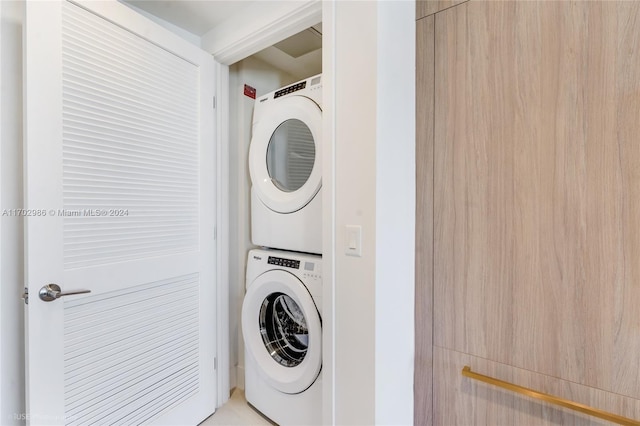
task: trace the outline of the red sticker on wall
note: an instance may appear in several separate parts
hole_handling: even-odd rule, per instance
[[[256,89],[246,84],[244,86],[244,95],[254,99],[256,98]]]

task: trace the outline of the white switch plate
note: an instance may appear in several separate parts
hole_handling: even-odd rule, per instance
[[[357,225],[346,225],[345,228],[346,232],[345,247],[345,252],[347,255],[361,257],[362,255],[362,248],[361,244],[362,236],[362,230],[361,226]]]

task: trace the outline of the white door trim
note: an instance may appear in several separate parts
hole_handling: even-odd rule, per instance
[[[237,14],[204,35],[201,40],[202,49],[213,54],[216,61],[226,65],[230,65],[247,57],[282,40],[321,22],[322,18],[322,0],[305,0],[300,1],[266,2],[251,2],[245,7],[244,12]]]
[[[218,258],[218,335],[218,357],[217,361],[218,381],[218,408],[228,400],[230,389],[230,354],[228,350],[230,341],[228,328],[229,318],[229,271],[228,267],[229,259],[228,211],[229,195],[228,183],[230,179],[229,168],[229,66],[257,52],[322,21],[323,2],[319,0],[306,0],[291,2],[280,2],[276,8],[271,1],[263,5],[253,4],[246,14],[233,17],[201,37],[201,48],[215,56],[217,77],[216,86],[216,114],[218,138],[218,209],[217,236]]]
[[[217,407],[221,407],[230,397],[230,372],[229,287],[229,208],[229,111],[229,67],[216,61],[215,63],[216,83],[215,93],[217,132],[217,205],[216,241],[217,245],[217,323],[217,376],[218,382]]]

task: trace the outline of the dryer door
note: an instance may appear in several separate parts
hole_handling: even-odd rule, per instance
[[[281,270],[272,270],[260,275],[248,288],[242,308],[242,330],[247,351],[257,364],[257,368],[264,379],[274,388],[285,393],[293,394],[302,392],[312,385],[318,376],[321,368],[322,340],[321,319],[312,297],[302,282],[292,274]]]
[[[270,108],[265,108],[264,116],[254,125],[249,156],[249,166],[252,183],[260,200],[271,210],[281,213],[291,213],[300,209],[310,202],[321,187],[320,147],[322,120],[322,113],[317,104],[310,99],[303,96],[290,96],[272,101]]]

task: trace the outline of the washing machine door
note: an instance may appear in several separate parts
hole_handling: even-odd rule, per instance
[[[257,369],[266,382],[283,393],[294,394],[302,392],[312,385],[320,373],[322,348],[321,349],[322,335],[320,315],[310,294],[302,282],[295,276],[283,270],[272,270],[261,275],[249,286],[243,303],[242,314],[242,328],[246,350],[257,364]]]
[[[251,180],[259,198],[269,209],[281,213],[292,213],[302,208],[312,200],[321,187],[320,147],[322,120],[321,108],[310,99],[303,96],[291,96],[271,101],[270,108],[265,108],[264,114],[254,126],[249,155],[249,165]]]

